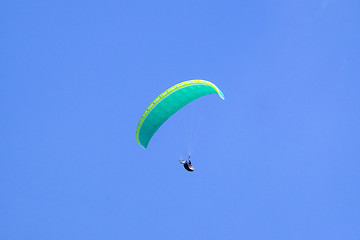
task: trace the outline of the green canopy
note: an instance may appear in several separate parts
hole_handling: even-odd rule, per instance
[[[136,131],[136,136],[137,142],[145,148],[147,148],[148,144],[152,137],[155,133],[165,121],[179,110],[189,103],[196,99],[209,94],[216,93],[224,100],[224,95],[213,83],[203,80],[190,80],[178,84],[170,88],[158,96],[149,106],[145,111],[141,117],[138,123]]]

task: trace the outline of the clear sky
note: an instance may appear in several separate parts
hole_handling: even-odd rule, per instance
[[[0,240],[43,239],[271,239],[360,239],[360,2],[356,0],[194,1],[15,1],[3,1],[0,5],[0,82]],[[146,151],[136,143],[135,132],[139,117],[154,98],[172,85],[191,79],[205,79],[216,84],[225,93],[225,102],[213,94],[197,100],[173,116],[155,135]],[[191,151],[195,172],[189,173],[178,163],[179,155],[186,156],[189,136],[194,138]]]

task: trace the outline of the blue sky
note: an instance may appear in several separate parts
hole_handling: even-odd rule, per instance
[[[0,147],[0,239],[276,239],[358,239],[360,235],[360,126],[360,69],[360,2],[355,0],[233,1],[15,1],[1,2],[0,24],[1,28]],[[191,79],[206,79],[216,84],[225,94],[226,100],[210,95],[197,100],[173,116],[155,135],[146,151],[137,144],[135,136],[136,125],[143,111],[154,98],[172,85]],[[187,173],[178,162],[179,155],[185,157],[189,138],[193,138],[192,157],[196,172]]]

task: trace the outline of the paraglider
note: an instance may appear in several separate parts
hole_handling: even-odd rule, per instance
[[[152,137],[167,119],[169,118],[186,105],[199,98],[214,93],[218,94],[220,98],[224,100],[224,95],[213,83],[203,80],[190,80],[175,85],[161,94],[150,104],[141,117],[138,123],[136,131],[136,137],[138,144],[146,149]],[[189,159],[189,164],[184,164],[184,168],[188,167],[189,171],[193,171],[190,166],[194,169],[191,165],[190,158]]]
[[[190,153],[187,161],[183,160],[179,160],[180,163],[184,165],[184,168],[188,171],[194,171],[195,168],[192,166],[190,158]]]

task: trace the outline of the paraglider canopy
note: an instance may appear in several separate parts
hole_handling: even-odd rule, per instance
[[[161,94],[150,104],[141,117],[138,123],[136,131],[136,138],[138,143],[146,149],[152,137],[165,121],[183,107],[189,103],[201,97],[209,94],[216,93],[220,96],[221,99],[224,99],[224,95],[213,83],[203,80],[190,80],[175,85],[167,90]]]

